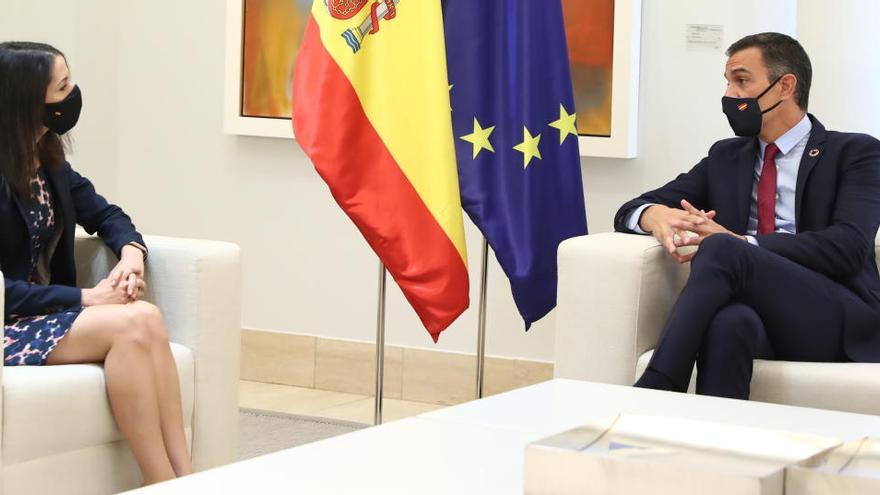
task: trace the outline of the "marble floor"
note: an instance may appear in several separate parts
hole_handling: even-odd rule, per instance
[[[241,407],[268,410],[293,414],[331,418],[367,424],[373,424],[374,408],[374,397],[315,389],[250,381],[241,381],[239,391],[239,403]],[[383,423],[424,413],[445,407],[441,405],[392,399],[383,400]]]

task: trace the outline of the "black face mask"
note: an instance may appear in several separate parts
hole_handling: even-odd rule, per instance
[[[63,135],[76,125],[82,108],[82,98],[80,89],[76,84],[73,89],[65,99],[59,102],[46,104],[43,123],[48,129],[57,134]]]
[[[769,90],[775,86],[782,77],[781,75],[766,89],[755,98],[737,98],[724,96],[722,99],[722,108],[735,134],[742,137],[755,137],[760,133],[762,125],[762,115],[774,109],[783,102],[781,100],[774,105],[767,109],[762,111],[759,105],[758,100],[766,94]]]

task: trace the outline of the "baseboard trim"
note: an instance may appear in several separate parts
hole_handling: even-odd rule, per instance
[[[242,329],[241,379],[373,396],[375,388],[375,344],[367,342],[360,342],[254,329]],[[385,351],[384,397],[394,399],[451,405],[474,399],[476,355],[387,345]],[[487,356],[485,364],[484,396],[492,395],[551,379],[553,375],[553,363],[546,362]]]

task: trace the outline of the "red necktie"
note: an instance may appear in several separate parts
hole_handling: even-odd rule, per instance
[[[772,233],[776,231],[775,220],[775,213],[777,190],[777,170],[775,160],[776,155],[779,153],[779,148],[773,142],[766,146],[763,159],[763,166],[758,184],[757,201],[757,214],[758,218],[757,233],[762,234]]]

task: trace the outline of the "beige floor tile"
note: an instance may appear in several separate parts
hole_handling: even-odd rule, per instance
[[[240,384],[240,398],[239,403],[241,407],[270,410],[292,414],[315,415],[321,410],[361,400],[366,396],[305,388],[255,382],[243,381]]]
[[[245,380],[308,387],[314,387],[316,337],[289,334],[285,333],[244,329],[242,333],[241,366],[241,378]]]
[[[317,414],[318,416],[369,424],[373,424],[375,405],[373,397],[364,399],[320,410]],[[418,415],[446,407],[441,405],[413,402],[391,399],[385,399],[383,403],[383,423]]]
[[[316,349],[315,374],[315,388],[364,395],[373,395],[375,390],[375,346],[367,343],[318,338]],[[385,351],[383,394],[387,398],[401,398],[402,357],[403,353],[402,348],[388,346]]]

